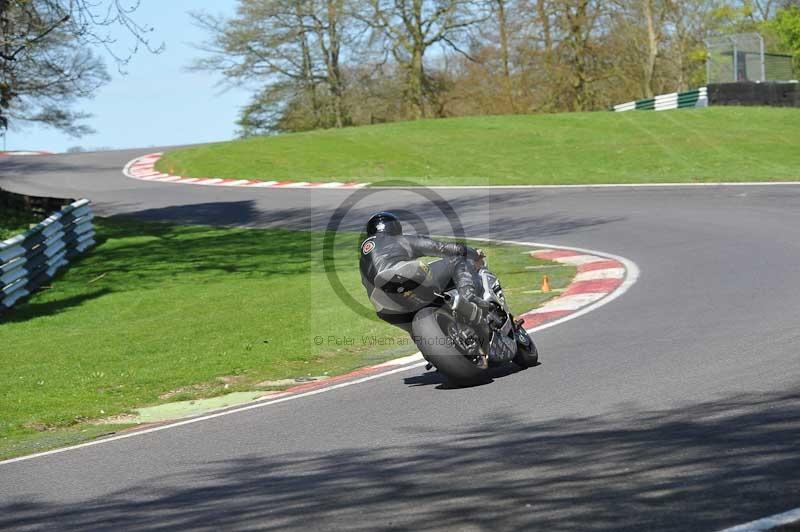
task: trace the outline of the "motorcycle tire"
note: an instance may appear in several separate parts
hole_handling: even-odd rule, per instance
[[[421,310],[414,317],[412,324],[414,340],[425,359],[447,378],[450,383],[456,386],[463,387],[485,383],[488,379],[486,372],[480,368],[457,349],[444,331],[440,320],[454,320],[445,310],[429,307]]]

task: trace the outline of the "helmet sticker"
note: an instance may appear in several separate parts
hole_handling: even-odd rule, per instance
[[[375,242],[372,240],[366,240],[362,245],[361,250],[362,248],[362,253],[365,255],[369,254],[375,247]]]

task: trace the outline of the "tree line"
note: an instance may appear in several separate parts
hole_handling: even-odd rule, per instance
[[[121,71],[141,45],[156,53],[160,49],[149,46],[148,33],[153,30],[136,22],[134,15],[139,6],[139,0],[0,0],[0,135],[10,124],[38,123],[59,129],[73,136],[80,136],[91,131],[82,121],[89,116],[73,107],[82,99],[92,97],[97,89],[110,79],[103,56],[110,57]],[[130,36],[129,42],[119,44],[110,31],[115,26],[123,27],[123,33]]]
[[[340,127],[433,117],[594,110],[636,98],[696,87],[705,82],[705,39],[713,35],[754,31],[766,36],[768,50],[793,54],[800,61],[800,0],[237,0],[235,14],[229,18],[194,12],[193,20],[208,32],[208,41],[197,45],[203,54],[189,68],[219,72],[226,82],[252,89],[252,98],[241,111],[238,122],[241,136]],[[153,29],[136,22],[139,0],[0,0],[0,134],[12,123],[36,122],[79,136],[89,131],[77,106],[110,79],[105,60],[110,58],[120,72],[141,46],[156,53],[148,38]]]
[[[205,13],[193,13],[195,21],[208,32],[209,40],[198,47],[204,52],[191,68],[220,72],[229,83],[252,88],[253,98],[241,112],[238,124],[242,136],[367,124],[432,117],[593,110],[637,98],[696,87],[705,83],[705,38],[722,33],[758,31],[767,37],[769,49],[800,54],[800,1],[770,0],[239,0],[235,16],[225,18]]]

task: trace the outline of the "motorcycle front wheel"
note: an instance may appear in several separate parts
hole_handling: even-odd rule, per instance
[[[448,332],[456,322],[448,312],[437,308],[428,307],[418,311],[412,322],[413,338],[423,357],[447,377],[449,382],[457,386],[472,386],[486,382],[488,378],[485,370],[480,368],[462,352],[458,350]]]
[[[516,332],[517,336],[517,355],[511,360],[521,368],[525,369],[539,365],[538,358],[538,351],[531,337],[524,329],[521,328]]]

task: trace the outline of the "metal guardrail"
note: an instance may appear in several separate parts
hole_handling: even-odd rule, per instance
[[[69,264],[72,260],[95,244],[94,238],[95,234],[90,201],[86,199],[81,199],[66,206],[24,233],[0,242],[0,315],[19,301],[35,292],[39,288],[54,277],[60,269]]]
[[[684,108],[707,107],[709,104],[707,87],[702,87],[692,91],[671,93],[657,96],[652,98],[629,102],[614,106],[613,111],[618,112],[637,110],[653,110],[657,111]]]

